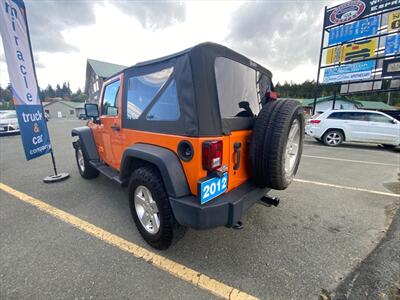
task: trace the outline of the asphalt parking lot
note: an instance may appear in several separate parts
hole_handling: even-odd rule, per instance
[[[345,285],[370,257],[376,247],[386,240],[398,246],[392,249],[399,258],[400,243],[398,234],[389,239],[386,234],[400,204],[399,170],[400,150],[386,150],[373,145],[348,144],[338,148],[328,148],[307,137],[297,180],[285,191],[271,193],[282,197],[279,208],[268,208],[257,205],[251,208],[243,220],[245,227],[241,230],[222,228],[204,231],[189,230],[185,237],[165,252],[156,252],[145,244],[135,227],[129,211],[127,192],[103,176],[91,181],[82,180],[77,170],[70,135],[71,128],[81,125],[82,121],[64,121],[50,120],[49,127],[59,171],[70,173],[71,178],[64,182],[50,185],[42,183],[42,178],[52,173],[50,155],[26,162],[19,136],[0,137],[0,183],[51,205],[46,212],[0,189],[0,299],[94,299],[99,298],[122,299],[162,298],[167,299],[210,299],[223,284],[260,299],[316,299],[326,291],[333,295],[337,289],[345,294],[349,291]],[[137,245],[172,261],[214,279],[217,285],[208,284],[206,289],[199,287],[183,275],[178,279],[174,263],[162,270],[151,261],[137,257],[108,241],[107,237],[101,238],[50,214],[52,206],[56,208],[123,239],[131,245]],[[388,293],[400,280],[400,264],[395,262],[380,272],[389,274],[391,287],[383,286],[381,293]]]

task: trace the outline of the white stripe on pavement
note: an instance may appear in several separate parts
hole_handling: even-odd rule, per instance
[[[295,182],[312,184],[317,185],[331,187],[342,189],[357,191],[365,192],[373,194],[388,196],[393,197],[400,198],[400,194],[384,192],[372,190],[361,188],[356,187],[346,186],[339,185],[326,183],[313,181],[301,179],[294,179]]]
[[[399,167],[399,165],[397,164],[392,164],[376,162],[367,161],[355,160],[345,159],[339,158],[325,157],[319,156],[307,155],[303,154],[302,157],[314,158],[321,159],[338,161],[342,161],[355,163],[370,164],[376,165],[391,166]]]

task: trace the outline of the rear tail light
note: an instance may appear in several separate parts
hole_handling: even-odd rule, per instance
[[[214,141],[207,141],[203,143],[202,148],[202,161],[203,167],[205,170],[212,171],[222,166],[222,148],[223,144],[221,140],[216,140]]]
[[[308,123],[314,124],[318,124],[322,121],[318,119],[312,119],[308,121],[310,122]]]
[[[280,95],[276,92],[273,92],[271,91],[267,93],[268,98],[271,100],[277,100],[279,96]]]

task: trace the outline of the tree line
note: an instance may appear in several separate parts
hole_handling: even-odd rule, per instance
[[[69,82],[65,82],[60,85],[58,83],[54,89],[50,84],[44,89],[39,88],[39,97],[42,102],[50,101],[53,98],[60,98],[67,101],[80,102],[85,102],[88,97],[79,87],[74,94],[71,90]],[[8,86],[4,88],[0,85],[0,109],[14,109],[14,105],[12,99],[11,83]]]
[[[290,83],[286,82],[282,84],[278,82],[275,86],[275,90],[279,94],[281,98],[290,98],[309,99],[313,99],[315,95],[315,81],[308,81],[308,80],[299,84],[291,82]],[[391,105],[395,105],[400,106],[400,92],[391,92],[390,95],[386,93],[368,93],[358,94],[346,96],[346,98],[355,100],[378,101],[387,103]],[[339,96],[339,90],[337,86],[333,86],[321,85],[317,92],[317,97],[331,96],[336,91]]]

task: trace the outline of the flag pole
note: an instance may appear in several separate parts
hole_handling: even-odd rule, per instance
[[[43,182],[48,183],[52,183],[62,181],[69,178],[70,177],[69,173],[58,173],[57,170],[55,158],[52,144],[51,147],[50,151],[54,174],[52,175],[47,176],[43,178]],[[37,86],[37,92],[39,96],[40,89],[38,83],[35,64],[32,48],[31,43],[29,27],[27,17],[27,13],[25,5],[24,4],[25,12],[24,17],[26,26],[29,44],[29,48],[32,61],[33,69],[33,71]],[[46,120],[45,124],[48,132],[47,119],[45,115],[45,113],[41,99],[40,99],[42,111],[42,115]],[[50,133],[48,133],[48,134],[50,138]]]

